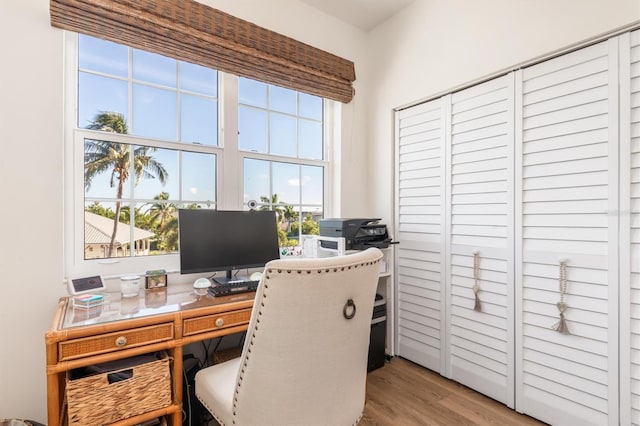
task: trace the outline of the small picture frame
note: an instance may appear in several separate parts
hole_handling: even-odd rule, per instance
[[[148,289],[165,288],[167,285],[167,277],[166,270],[162,269],[163,270],[154,270],[146,271],[145,276],[145,288]]]

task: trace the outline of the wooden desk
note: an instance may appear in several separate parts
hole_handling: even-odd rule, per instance
[[[190,343],[240,332],[247,329],[255,296],[254,292],[214,298],[208,295],[198,296],[190,287],[170,287],[160,290],[142,290],[139,297],[121,300],[119,293],[108,293],[104,306],[87,310],[73,308],[68,297],[61,298],[50,330],[45,334],[48,417],[48,426],[66,425],[66,411],[63,405],[67,372],[72,369],[158,351],[167,350],[173,359],[172,380],[173,400],[170,406],[114,423],[118,425],[131,425],[166,415],[170,424],[177,426],[182,424],[182,392],[183,346]]]

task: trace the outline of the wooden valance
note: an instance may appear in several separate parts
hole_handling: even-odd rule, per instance
[[[52,26],[100,38],[238,75],[347,103],[352,100],[354,92],[352,84],[355,79],[355,71],[353,62],[279,34],[192,0],[50,0],[50,13]]]

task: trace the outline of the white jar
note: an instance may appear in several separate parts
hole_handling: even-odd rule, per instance
[[[138,297],[140,288],[140,276],[124,276],[120,278],[121,293],[123,298],[134,297]]]

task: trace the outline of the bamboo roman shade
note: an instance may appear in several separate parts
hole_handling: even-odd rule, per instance
[[[52,26],[97,37],[230,73],[348,103],[353,97],[352,83],[355,79],[354,63],[350,61],[253,24],[192,0],[50,0],[50,13]]]

